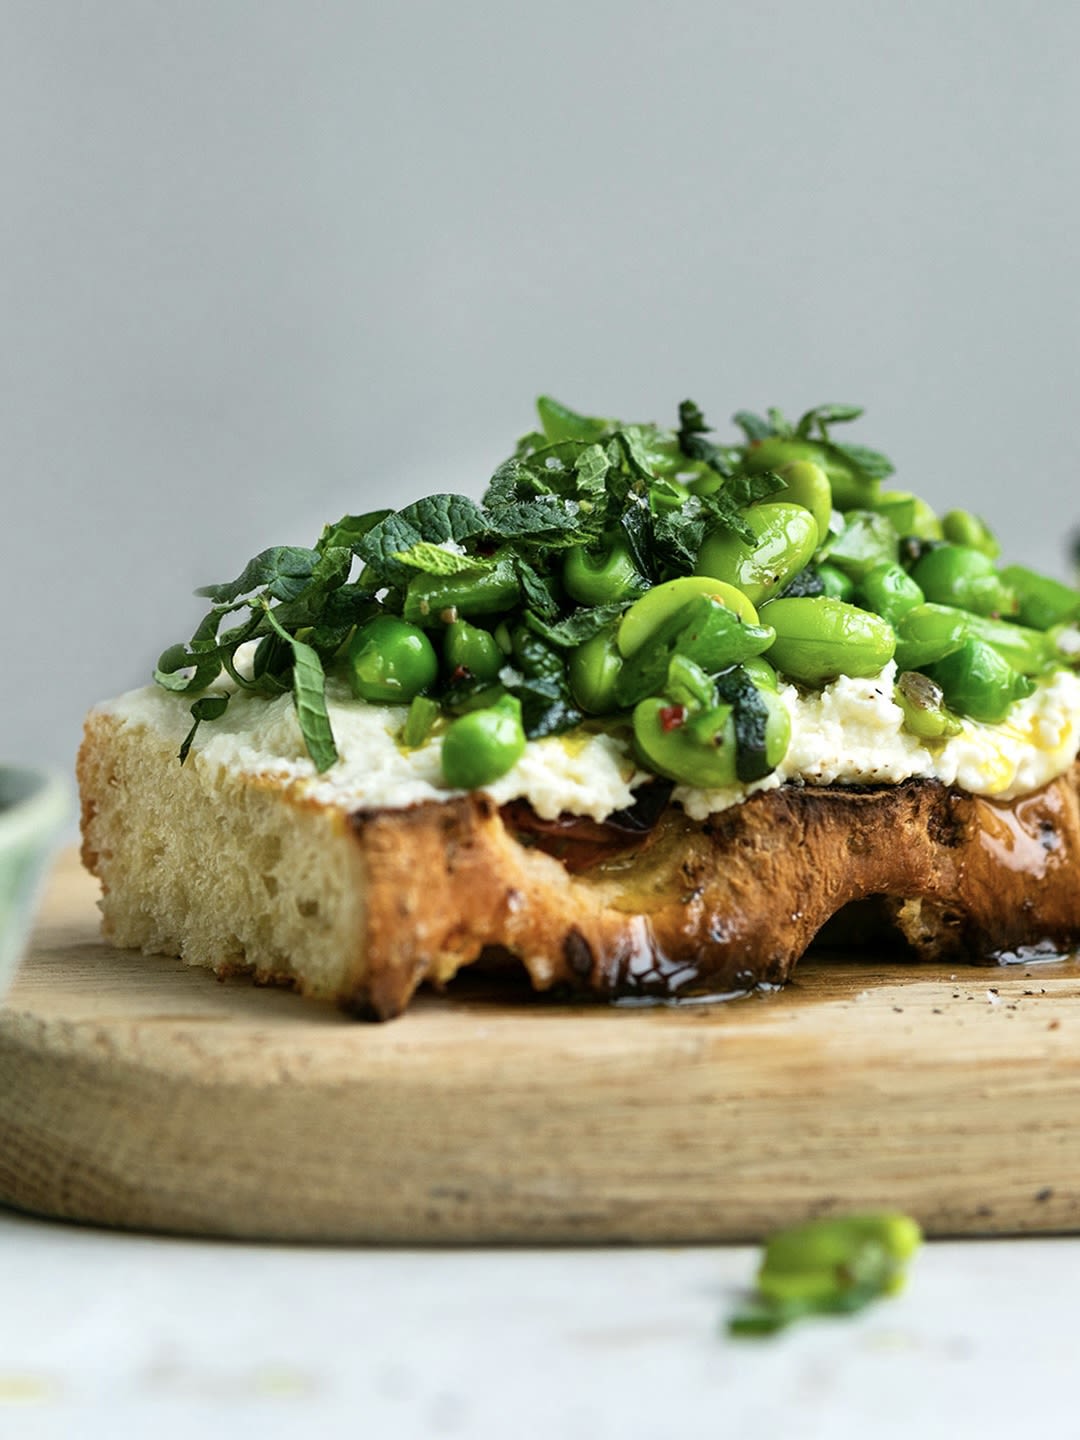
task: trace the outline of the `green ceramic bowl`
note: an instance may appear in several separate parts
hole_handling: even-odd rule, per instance
[[[0,764],[0,999],[9,988],[26,942],[40,885],[57,836],[70,814],[69,788],[64,778],[47,772]]]

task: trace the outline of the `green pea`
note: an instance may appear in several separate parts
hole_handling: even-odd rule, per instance
[[[692,715],[688,708],[664,698],[647,698],[637,705],[632,716],[635,747],[644,765],[658,774],[681,783],[708,788],[720,788],[736,784],[736,742],[733,709],[728,705],[718,705]]]
[[[850,601],[854,595],[855,587],[854,582],[850,579],[839,569],[829,563],[820,563],[815,568],[824,588],[824,594],[830,597],[844,601]]]
[[[664,683],[672,656],[680,654],[700,665],[707,673],[714,674],[750,656],[764,652],[773,641],[774,633],[768,626],[747,625],[731,610],[710,596],[702,594],[676,611],[627,659],[615,680],[615,694],[621,706],[629,707],[647,696],[659,693]]]
[[[833,509],[832,490],[826,471],[817,463],[809,460],[799,460],[784,466],[778,473],[785,480],[787,487],[778,498],[803,506],[813,515],[818,529],[818,544],[822,541],[829,531]]]
[[[612,603],[640,594],[647,584],[637,570],[625,540],[616,540],[603,552],[595,554],[583,546],[575,546],[568,550],[563,563],[563,584],[568,594],[581,605],[595,606]]]
[[[622,617],[617,633],[618,646],[622,655],[628,658],[662,625],[685,604],[702,595],[708,595],[725,605],[749,624],[756,625],[758,621],[757,611],[747,597],[734,586],[710,576],[696,575],[680,577],[654,586],[631,605]]]
[[[615,637],[616,625],[607,627],[574,649],[568,660],[568,678],[571,692],[578,706],[588,714],[599,715],[607,714],[619,708],[615,688],[623,663]]]
[[[857,600],[860,605],[883,617],[895,626],[898,620],[909,611],[926,602],[922,590],[898,563],[886,562],[873,569],[864,576],[857,590]]]
[[[959,649],[969,636],[970,615],[953,607],[930,604],[925,604],[913,608],[896,622],[897,643],[895,656],[899,670],[918,670],[945,657]]]
[[[891,490],[882,492],[871,508],[887,517],[899,536],[915,536],[922,539],[939,541],[945,538],[941,521],[928,503],[911,492]]]
[[[749,473],[759,473],[765,470],[781,470],[785,465],[801,461],[807,461],[820,465],[829,479],[834,506],[842,511],[854,507],[864,507],[874,502],[880,492],[880,481],[869,478],[841,460],[836,454],[813,442],[790,440],[779,437],[770,437],[748,446],[743,459],[743,468]]]
[[[976,549],[991,559],[996,559],[1000,552],[1000,544],[986,522],[971,512],[960,510],[951,510],[943,517],[942,526],[944,539],[951,543]]]
[[[500,553],[491,567],[466,570],[450,576],[419,574],[407,585],[403,608],[404,618],[414,624],[431,627],[449,623],[458,618],[501,613],[513,608],[520,597],[520,586],[511,556],[507,553]]]
[[[728,528],[719,529],[706,538],[695,565],[695,574],[715,576],[737,587],[756,605],[777,594],[794,575],[804,568],[818,546],[818,527],[811,512],[799,505],[778,502],[755,505],[741,513],[756,538],[751,546]]]
[[[904,729],[922,739],[942,739],[959,733],[962,727],[959,721],[946,709],[942,688],[927,675],[914,671],[905,671],[899,675],[894,691],[894,700],[904,714]]]
[[[513,696],[504,695],[495,704],[487,708],[470,711],[451,722],[444,736],[441,755],[442,771],[447,784],[456,789],[473,789],[492,783],[514,767],[525,751],[526,739],[522,723],[520,700]]]
[[[459,619],[447,626],[443,639],[443,654],[446,665],[452,674],[463,670],[479,680],[490,681],[496,678],[504,662],[504,657],[493,635],[488,631]]]
[[[776,631],[777,638],[766,654],[779,673],[803,684],[817,685],[841,675],[860,677],[876,675],[892,659],[896,638],[892,627],[881,618],[857,607],[827,596],[775,600],[763,609],[763,614]]]
[[[1014,702],[1031,694],[1035,688],[1034,682],[1019,673],[993,647],[978,639],[970,638],[956,651],[929,668],[929,674],[941,687],[949,705],[953,710],[987,723],[998,723],[1004,720]]]
[[[827,555],[828,563],[839,569],[857,584],[872,570],[881,565],[898,563],[899,537],[887,516],[866,510],[853,510],[846,515],[844,530],[828,545]]]
[[[1000,578],[991,559],[980,551],[966,546],[946,543],[926,551],[912,569],[912,576],[930,602],[952,606],[986,616],[1016,613],[1016,601],[1014,593]]]
[[[438,661],[430,640],[418,627],[396,617],[385,615],[374,619],[358,629],[349,645],[346,658],[347,676],[353,696],[371,702],[405,703],[432,685],[438,673]]]
[[[1047,630],[1056,625],[1080,619],[1080,590],[1018,565],[1006,567],[1001,573],[1001,580],[1016,593],[1019,605],[1017,618],[1021,624],[1040,630]]]

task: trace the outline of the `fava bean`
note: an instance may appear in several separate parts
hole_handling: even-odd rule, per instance
[[[830,597],[844,601],[851,601],[855,591],[855,584],[842,571],[827,563],[820,563],[815,567],[818,576],[824,586],[824,594]]]
[[[1046,633],[1006,621],[975,615],[968,615],[968,634],[990,645],[1017,670],[1026,675],[1040,675],[1053,667],[1057,659],[1052,641]]]
[[[671,659],[676,653],[685,656],[712,674],[765,651],[775,638],[770,627],[746,624],[730,609],[709,595],[701,595],[680,608],[652,633],[626,660],[615,681],[615,694],[621,706],[629,707],[648,695],[659,693],[663,686]]]
[[[886,621],[857,607],[827,596],[776,600],[763,608],[763,617],[776,631],[776,639],[765,656],[781,675],[808,685],[817,685],[841,675],[874,676],[893,658],[896,640],[893,629]]]
[[[596,715],[608,714],[619,708],[615,687],[623,662],[615,638],[616,626],[609,626],[575,648],[570,655],[567,664],[569,685],[576,703],[586,713]]]
[[[1080,619],[1080,590],[1018,565],[1005,567],[1001,574],[1002,581],[1016,593],[1019,606],[1017,618],[1021,624],[1043,631],[1059,624]]]
[[[941,521],[928,503],[910,492],[892,490],[883,492],[871,508],[887,517],[899,536],[913,536],[923,539],[940,541],[945,538]]]
[[[723,528],[710,534],[703,543],[695,568],[697,574],[718,577],[737,587],[756,605],[777,594],[794,575],[804,568],[819,545],[818,527],[813,515],[801,505],[778,502],[755,505],[741,513],[756,538],[751,546],[730,529]]]
[[[951,543],[976,549],[991,559],[996,559],[1000,552],[1000,544],[988,525],[981,518],[970,512],[962,510],[951,510],[943,517],[942,526],[944,539]]]
[[[786,483],[787,487],[777,499],[803,506],[813,515],[818,531],[818,544],[822,541],[829,531],[833,506],[831,485],[825,471],[821,465],[809,460],[801,460],[790,463],[777,472]]]
[[[901,617],[917,606],[925,603],[925,596],[917,584],[899,564],[891,561],[875,567],[864,576],[857,589],[857,600],[860,605],[883,617],[895,626]]]
[[[969,638],[959,649],[929,668],[929,674],[942,688],[947,702],[953,710],[987,723],[998,723],[1004,720],[1014,702],[1033,693],[1035,684],[1016,670],[991,646],[976,638]]]
[[[897,642],[895,656],[899,670],[918,670],[945,657],[959,649],[969,636],[969,614],[951,607],[932,604],[925,604],[913,608],[896,622]]]
[[[520,587],[511,558],[505,554],[499,556],[490,568],[469,570],[450,576],[419,574],[410,581],[406,589],[403,607],[404,618],[411,623],[428,627],[435,627],[463,617],[501,613],[512,608],[520,597]]]
[[[941,739],[959,733],[962,727],[960,723],[945,707],[944,693],[939,685],[927,675],[913,671],[905,671],[899,675],[894,691],[894,699],[904,715],[904,728],[919,738],[928,739]]]
[[[759,689],[767,689],[777,694],[779,685],[775,669],[762,655],[745,658],[741,663],[742,668],[746,670],[752,681]]]
[[[651,588],[630,606],[621,619],[617,633],[618,646],[622,655],[627,658],[680,608],[696,597],[708,595],[727,607],[749,624],[756,625],[758,621],[757,611],[747,597],[734,586],[711,576],[695,575],[676,578]]]
[[[441,759],[443,774],[447,784],[454,788],[473,789],[493,782],[512,768],[525,752],[526,739],[522,723],[520,702],[516,697],[504,694],[493,706],[468,712],[450,723],[443,740]]]
[[[866,477],[814,442],[791,440],[780,437],[770,437],[750,444],[744,457],[743,466],[748,473],[759,473],[765,470],[780,471],[785,465],[801,461],[807,461],[820,465],[829,479],[834,506],[843,511],[856,506],[864,507],[874,502],[880,493],[880,481]]]
[[[692,715],[687,707],[658,697],[642,700],[633,712],[633,730],[636,749],[643,763],[658,774],[681,783],[708,788],[721,788],[737,783],[735,726],[732,707],[728,705],[715,706]]]
[[[980,551],[966,546],[947,543],[935,547],[924,553],[912,569],[912,576],[930,602],[955,607],[985,616],[1016,613],[1015,594],[1000,578],[991,559]]]
[[[923,1237],[916,1221],[901,1213],[882,1212],[809,1222],[777,1233],[768,1240],[757,1278],[758,1290],[771,1300],[822,1300],[857,1282],[851,1270],[860,1268],[862,1254],[870,1247],[869,1263],[877,1276],[883,1278],[882,1289],[886,1292],[900,1288],[903,1265],[917,1251]]]
[[[894,564],[898,561],[899,538],[889,518],[869,510],[854,510],[845,515],[845,527],[826,549],[828,563],[839,569],[858,585],[871,570],[883,564]]]

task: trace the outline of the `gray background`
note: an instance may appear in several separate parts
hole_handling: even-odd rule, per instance
[[[1065,535],[1080,515],[1073,470],[1078,351],[1076,150],[1080,123],[1080,7],[1070,3],[566,3],[156,3],[5,0],[0,6],[0,561],[5,589],[0,755],[70,766],[86,706],[141,681],[164,644],[187,636],[201,612],[192,587],[230,576],[267,543],[311,543],[324,519],[442,487],[479,491],[547,388],[585,410],[663,419],[690,393],[719,421],[738,408],[855,399],[871,416],[853,436],[893,454],[903,483],[940,504],[972,504],[1004,531],[1012,557],[1065,572]]]

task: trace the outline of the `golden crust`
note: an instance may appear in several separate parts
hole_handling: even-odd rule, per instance
[[[572,873],[522,821],[520,806],[500,809],[484,794],[404,809],[343,813],[302,801],[265,779],[223,779],[190,762],[181,772],[172,755],[98,711],[90,717],[78,768],[82,798],[84,863],[103,881],[105,933],[116,942],[174,954],[223,974],[241,968],[382,1019],[399,1014],[424,980],[439,984],[492,950],[519,958],[537,989],[565,986],[604,998],[728,993],[785,981],[821,926],[853,901],[887,896],[892,919],[918,955],[982,960],[1041,943],[1065,948],[1080,939],[1080,765],[1037,793],[1003,805],[919,779],[876,789],[780,787],[699,823],[670,805],[645,843],[610,848],[598,864]],[[145,851],[169,845],[155,810],[143,791],[167,783],[170,802],[163,826],[199,826],[212,813],[217,831],[179,848],[192,875],[181,884],[177,863],[148,865]],[[242,856],[247,843],[254,882],[215,888],[215,844]],[[257,897],[257,913],[244,914],[244,897]],[[224,918],[205,913],[216,905],[231,910]]]

